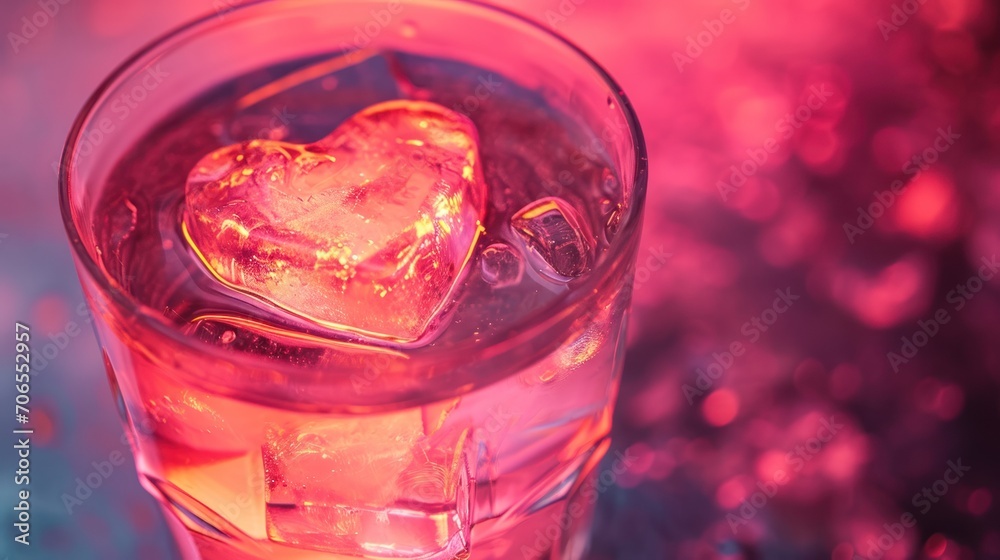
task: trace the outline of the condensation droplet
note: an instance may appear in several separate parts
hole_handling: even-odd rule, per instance
[[[236,337],[235,333],[231,330],[226,330],[221,336],[221,342],[224,344],[229,344],[234,341]]]

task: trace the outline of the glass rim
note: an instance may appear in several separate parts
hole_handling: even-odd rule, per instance
[[[165,337],[183,347],[235,364],[244,363],[293,374],[303,368],[283,363],[272,362],[260,357],[227,351],[186,334],[163,319],[162,314],[133,298],[112,280],[85,244],[74,220],[70,181],[82,132],[100,105],[104,96],[156,51],[214,22],[218,14],[208,13],[162,33],[134,52],[114,68],[89,97],[76,117],[67,138],[60,161],[58,180],[59,200],[62,217],[76,260],[96,286],[119,310],[139,321],[158,335]],[[623,218],[622,227],[609,245],[607,254],[614,255],[630,242],[641,226],[641,218],[644,210],[648,176],[648,158],[645,141],[638,118],[630,101],[624,91],[605,69],[581,48],[554,30],[518,12],[478,0],[464,0],[459,4],[506,18],[506,25],[521,24],[541,33],[569,50],[584,61],[609,90],[609,94],[620,109],[628,127],[634,153],[629,210]],[[574,301],[574,294],[585,293],[602,282],[601,265],[615,261],[612,257],[598,264],[587,278],[568,293],[569,298],[558,302],[564,305]],[[267,4],[329,4],[338,0],[298,0],[294,2],[279,0],[251,0],[228,10],[241,11]],[[402,0],[403,4],[410,3],[430,5],[436,4],[447,10],[456,2],[445,0]],[[476,347],[481,350],[511,342],[507,340],[498,340]],[[375,0],[353,0],[370,3]]]

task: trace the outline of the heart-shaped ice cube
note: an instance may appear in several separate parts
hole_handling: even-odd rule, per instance
[[[478,134],[469,119],[435,103],[410,101],[392,101],[371,106],[348,120],[325,138],[308,146],[269,140],[255,140],[219,149],[203,158],[188,175],[183,226],[185,237],[212,274],[229,286],[329,327],[396,341],[414,341],[423,335],[446,303],[462,273],[479,236],[485,211],[486,189],[478,153]]]

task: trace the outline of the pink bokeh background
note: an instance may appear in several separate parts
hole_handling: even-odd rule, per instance
[[[511,0],[497,1],[563,33],[605,65],[628,93],[643,123],[650,159],[648,210],[638,268],[626,374],[616,419],[615,448],[639,458],[601,499],[592,556],[594,560],[872,558],[873,544],[886,560],[1000,558],[1000,457],[996,436],[1000,423],[1000,276],[987,278],[1000,243],[1000,11],[988,0],[677,0]],[[35,544],[28,550],[0,541],[0,553],[17,558],[177,559],[158,511],[127,464],[116,468],[82,505],[67,507],[64,496],[114,452],[126,452],[96,344],[86,320],[58,210],[54,167],[73,119],[89,94],[116,64],[156,35],[227,4],[210,0],[9,0],[0,5],[0,28],[8,39],[0,49],[3,148],[0,152],[0,318],[25,321],[59,348],[34,380],[36,439]],[[16,39],[44,5],[59,6],[30,39]],[[14,499],[8,481],[0,486],[0,505]],[[954,462],[969,468],[952,484]],[[2,387],[0,402],[12,402],[12,388]],[[1,348],[4,363],[12,363],[12,348]]]

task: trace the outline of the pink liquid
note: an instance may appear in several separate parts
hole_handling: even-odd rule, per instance
[[[504,77],[454,62],[395,54],[353,59],[351,66],[331,73],[268,87],[294,70],[324,61],[313,60],[251,74],[220,86],[149,132],[117,165],[98,204],[96,233],[103,267],[136,300],[157,311],[180,332],[222,349],[334,377],[345,390],[345,404],[390,388],[401,397],[371,405],[326,406],[311,402],[308,391],[291,401],[250,398],[188,381],[192,373],[207,380],[232,365],[215,354],[185,355],[131,334],[128,317],[106,316],[100,328],[124,416],[138,434],[133,444],[142,481],[186,530],[179,531],[187,558],[222,559],[432,558],[436,559],[581,558],[595,495],[591,482],[606,448],[621,365],[622,332],[631,283],[624,278],[585,298],[572,298],[575,287],[606,259],[631,259],[606,252],[627,199],[601,150],[558,109]],[[186,175],[200,158],[223,146],[260,137],[303,144],[323,137],[360,109],[390,99],[426,99],[466,114],[477,127],[488,198],[484,229],[458,284],[427,335],[413,344],[396,345],[330,329],[237,292],[218,282],[193,253],[180,232]],[[565,327],[505,349],[503,344],[543,320],[567,316]],[[469,383],[456,383],[453,372],[413,365],[461,361]],[[289,390],[286,377],[260,380]],[[575,221],[558,221],[571,212]]]

